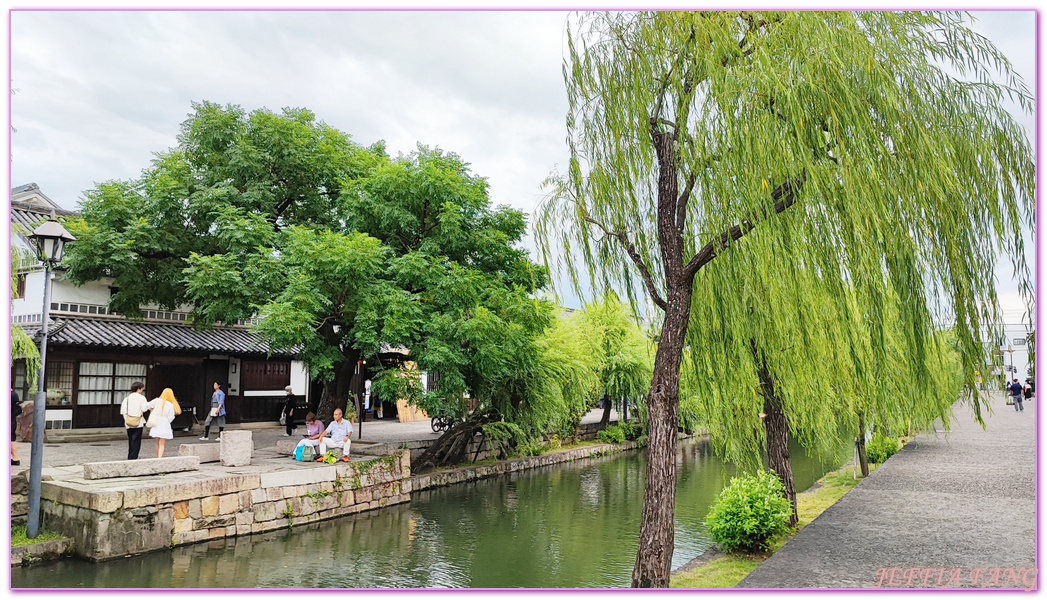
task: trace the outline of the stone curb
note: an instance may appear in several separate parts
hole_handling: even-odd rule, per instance
[[[62,539],[36,543],[11,549],[11,566],[15,567],[31,563],[49,560],[53,560],[72,553],[73,549],[73,538],[63,538]]]

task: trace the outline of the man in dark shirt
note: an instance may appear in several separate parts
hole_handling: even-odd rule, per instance
[[[285,417],[285,423],[286,431],[285,436],[291,436],[296,428],[294,425],[294,420],[293,418],[296,401],[291,386],[287,386],[285,389],[287,395],[283,409],[283,413]]]
[[[1015,406],[1015,410],[1020,412],[1023,411],[1023,407],[1022,402],[1023,386],[1019,383],[1017,378],[1015,378],[1010,386],[1008,386]]]

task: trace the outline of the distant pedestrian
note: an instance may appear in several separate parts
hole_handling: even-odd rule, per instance
[[[1017,378],[1015,378],[1009,388],[1016,411],[1023,412],[1022,398],[1023,400],[1023,386],[1019,383]]]
[[[16,445],[16,429],[17,425],[16,420],[18,416],[22,414],[22,410],[19,396],[12,386],[11,391],[12,410],[11,425],[11,465],[16,466],[20,466],[20,461],[18,457]]]
[[[166,440],[173,439],[173,431],[171,425],[176,415],[181,414],[181,410],[171,388],[165,388],[159,397],[149,402],[147,406],[152,412],[147,424],[150,428],[150,436],[157,440],[157,458],[162,458],[165,451]]]
[[[214,391],[212,396],[211,407],[205,420],[204,425],[205,427],[204,436],[199,439],[205,441],[209,441],[209,431],[212,423],[216,424],[219,429],[219,434],[215,441],[220,441],[222,432],[226,425],[225,393],[221,389],[221,384],[215,380],[213,385]]]
[[[282,412],[284,418],[286,430],[284,436],[291,436],[296,428],[294,425],[294,412],[296,401],[291,385],[285,388],[286,393],[286,397]]]
[[[128,460],[136,460],[139,455],[144,422],[143,413],[147,408],[148,402],[142,394],[145,386],[140,382],[134,382],[131,386],[131,393],[121,402],[120,414],[123,416],[128,438]]]

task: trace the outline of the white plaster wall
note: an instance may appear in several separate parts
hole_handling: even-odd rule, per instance
[[[293,393],[297,396],[304,397],[308,402],[309,382],[309,373],[303,361],[291,361],[290,382]]]
[[[76,286],[70,281],[57,277],[53,282],[52,293],[52,302],[90,304],[105,306],[109,303],[110,295],[109,284],[103,280],[90,282],[82,286]],[[27,298],[29,293],[27,288]]]
[[[25,297],[20,299],[12,299],[12,315],[15,316],[33,314],[39,315],[42,309],[43,293],[44,272],[42,271],[31,272],[26,275]]]

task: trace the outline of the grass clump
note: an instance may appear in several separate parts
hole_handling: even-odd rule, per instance
[[[27,536],[27,525],[12,526],[12,536],[11,543],[12,547],[20,547],[42,542],[52,541],[62,539],[64,536],[60,534],[43,530],[39,530],[36,538],[30,540]]]

